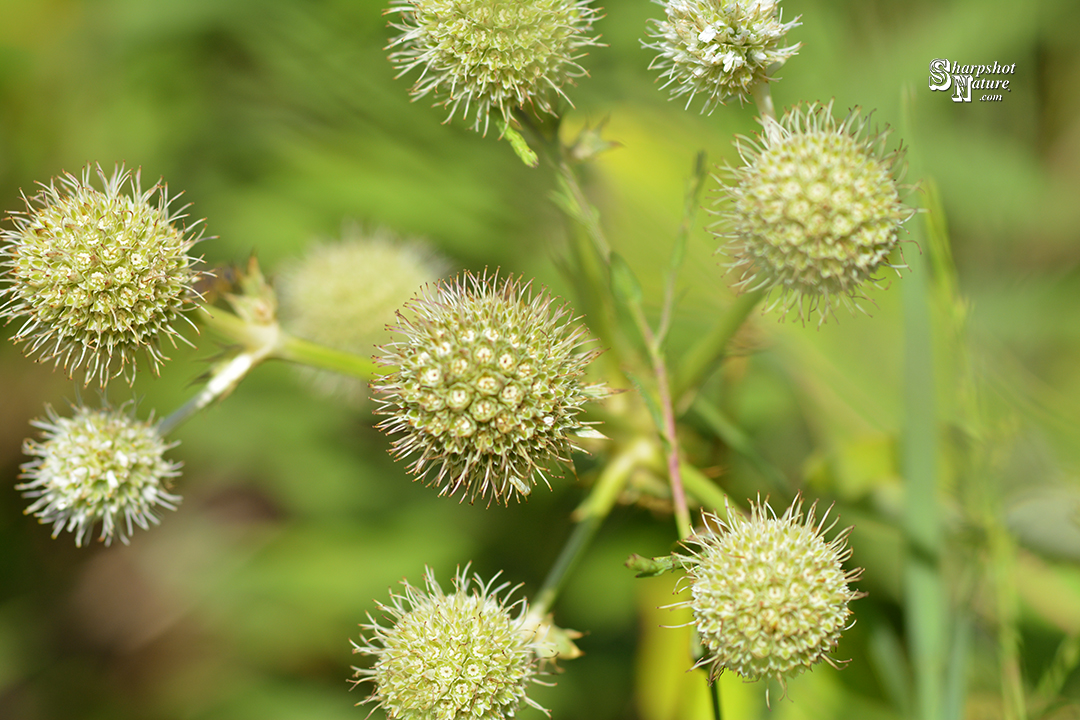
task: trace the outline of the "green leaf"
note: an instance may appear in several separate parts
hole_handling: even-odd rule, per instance
[[[636,554],[631,554],[625,563],[626,567],[634,571],[637,577],[654,577],[681,569],[681,565],[676,557],[672,555],[649,558]]]
[[[532,168],[538,167],[539,162],[538,155],[529,146],[526,140],[520,133],[507,123],[500,121],[499,124],[503,139],[507,139],[513,149],[523,163]]]

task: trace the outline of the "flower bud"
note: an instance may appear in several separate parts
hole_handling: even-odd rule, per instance
[[[562,87],[587,73],[576,61],[583,55],[579,49],[597,44],[596,38],[587,36],[598,12],[588,6],[588,0],[394,0],[389,12],[399,13],[399,21],[390,25],[402,33],[389,44],[390,58],[400,75],[419,67],[422,73],[409,92],[417,99],[433,93],[436,106],[450,107],[449,121],[464,102],[463,115],[474,114],[473,129],[487,131],[491,113],[509,125],[513,111],[529,105],[538,112],[555,113],[552,103],[559,95],[567,99]]]
[[[662,71],[661,78],[666,80],[664,87],[670,86],[673,98],[687,96],[687,109],[698,94],[704,98],[703,112],[710,112],[731,97],[739,98],[740,103],[751,99],[754,86],[767,81],[770,68],[783,63],[797,53],[802,43],[782,46],[783,37],[799,22],[782,22],[777,0],[655,0],[666,9],[666,19],[653,22],[648,34],[657,41],[643,45],[660,53],[649,66]]]
[[[506,503],[512,494],[529,495],[537,474],[547,482],[543,469],[551,460],[568,463],[574,436],[598,436],[578,416],[585,402],[608,394],[603,387],[582,385],[581,376],[598,351],[579,351],[588,341],[585,330],[571,320],[567,306],[553,306],[553,299],[544,291],[532,297],[529,286],[511,278],[466,273],[453,281],[426,288],[399,313],[396,341],[385,346],[379,363],[393,369],[372,387],[381,395],[379,413],[389,416],[378,426],[389,434],[401,434],[393,443],[393,452],[400,457],[419,454],[408,470],[423,479],[436,470],[430,484],[439,486],[442,494],[487,498]]]
[[[371,634],[363,637],[361,644],[353,643],[353,652],[375,658],[373,668],[355,668],[355,684],[370,682],[375,687],[370,697],[361,703],[375,703],[385,711],[389,720],[452,720],[471,718],[502,720],[513,717],[523,703],[547,712],[525,694],[538,669],[533,646],[534,632],[524,626],[527,610],[524,599],[510,604],[498,595],[509,586],[508,582],[493,588],[495,580],[485,583],[478,576],[468,577],[468,566],[455,576],[453,593],[444,594],[429,568],[425,573],[426,591],[403,582],[404,592],[391,595],[391,605],[379,605],[389,625],[384,627],[368,615],[369,622],[360,626]]]
[[[772,304],[785,314],[795,305],[803,322],[817,310],[822,324],[840,303],[857,310],[861,284],[869,283],[879,288],[880,279],[874,275],[881,267],[905,267],[889,264],[888,257],[898,243],[902,225],[915,211],[901,202],[899,181],[903,170],[903,149],[885,152],[888,130],[863,137],[869,118],[860,119],[858,107],[843,121],[833,120],[831,103],[824,105],[812,104],[789,110],[779,123],[766,118],[766,131],[759,143],[741,137],[736,145],[746,164],[730,171],[735,184],[721,186],[721,225],[726,230],[717,234],[728,241],[724,250],[734,258],[730,266],[742,274],[735,287],[742,290],[778,290],[780,297]]]
[[[822,660],[837,665],[828,655],[835,647],[842,631],[850,627],[848,602],[862,595],[847,587],[860,573],[842,568],[851,553],[846,544],[849,528],[827,542],[824,537],[826,515],[815,522],[815,505],[810,508],[804,521],[801,499],[797,499],[780,518],[765,501],[753,504],[750,519],[729,510],[726,523],[710,512],[702,514],[705,525],[716,525],[718,530],[695,535],[690,541],[698,549],[683,559],[688,575],[691,598],[678,604],[690,607],[701,643],[707,651],[696,667],[707,667],[712,681],[726,668],[751,681],[770,677],[782,683]]]
[[[123,408],[93,409],[77,405],[71,418],[61,418],[49,407],[47,420],[35,420],[31,424],[45,432],[43,441],[26,440],[23,452],[36,459],[21,465],[22,477],[30,481],[16,486],[26,498],[36,498],[25,512],[39,518],[42,524],[52,523],[54,539],[64,530],[76,533],[76,545],[81,547],[100,521],[102,528],[100,538],[108,546],[116,535],[127,545],[135,525],[145,529],[160,522],[154,512],[155,506],[175,510],[181,498],[168,492],[172,479],[178,476],[180,464],[163,459],[165,451],[176,445],[164,441],[153,423],[139,421]]]
[[[0,233],[6,244],[0,251],[0,268],[7,286],[0,288],[0,318],[25,318],[13,341],[28,343],[27,354],[53,361],[70,373],[84,367],[87,385],[96,377],[102,387],[109,379],[126,372],[129,382],[133,379],[137,352],[143,351],[154,373],[165,358],[159,345],[163,336],[175,344],[178,334],[173,325],[192,301],[195,259],[187,254],[200,237],[175,225],[185,215],[171,209],[166,187],[160,183],[143,192],[139,176],[119,167],[107,178],[99,165],[95,169],[105,189],[93,188],[89,165],[79,178],[68,173],[44,186],[36,197],[27,201],[27,210],[10,216],[15,227]]]
[[[392,339],[385,327],[394,321],[395,311],[411,298],[418,288],[437,279],[445,270],[447,262],[420,242],[404,242],[386,229],[364,234],[359,228],[350,228],[339,242],[317,244],[304,257],[286,266],[278,276],[275,284],[278,292],[278,316],[284,328],[293,335],[341,351],[371,357],[376,346]],[[366,385],[355,379],[322,371],[310,371],[316,385],[328,394],[340,394],[357,401],[366,397]]]

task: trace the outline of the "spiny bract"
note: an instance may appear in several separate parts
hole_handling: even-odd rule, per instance
[[[760,144],[742,137],[736,143],[745,165],[729,169],[734,185],[721,185],[720,237],[728,242],[723,250],[734,258],[730,266],[742,274],[735,287],[741,290],[777,290],[780,294],[771,307],[780,307],[784,316],[794,305],[803,322],[817,310],[822,324],[840,302],[852,310],[861,309],[856,301],[862,283],[879,284],[875,273],[882,267],[904,267],[888,264],[888,257],[898,243],[902,225],[915,211],[902,203],[899,181],[903,171],[903,148],[887,153],[885,147],[889,130],[862,137],[870,118],[861,118],[857,107],[840,123],[832,117],[832,103],[825,105],[811,104],[790,109],[779,123],[769,118]]]
[[[76,545],[81,547],[99,521],[102,526],[100,538],[108,546],[116,535],[127,545],[135,525],[144,529],[160,521],[153,511],[157,506],[174,511],[181,498],[168,492],[172,479],[178,476],[179,464],[164,459],[164,452],[175,445],[166,443],[153,423],[139,421],[124,408],[92,408],[77,406],[71,418],[60,417],[48,407],[48,420],[35,420],[31,424],[44,431],[44,441],[26,440],[23,453],[36,458],[22,465],[22,478],[30,481],[16,486],[28,498],[36,498],[26,512],[39,518],[42,524],[52,524],[54,539],[64,530],[76,533]]]
[[[691,607],[697,632],[707,652],[696,666],[707,667],[712,681],[726,668],[749,680],[773,678],[781,683],[822,660],[836,664],[828,655],[835,647],[842,631],[849,627],[849,602],[861,596],[847,585],[858,577],[859,571],[847,571],[842,567],[852,552],[845,545],[849,530],[842,531],[829,543],[824,539],[826,514],[815,524],[815,505],[810,508],[804,521],[800,498],[779,518],[765,501],[753,504],[750,519],[729,509],[727,522],[710,513],[703,513],[703,523],[717,526],[719,530],[696,535],[689,541],[698,548],[682,561],[688,572],[691,597],[678,605]]]
[[[649,35],[657,41],[643,46],[661,53],[650,63],[650,68],[662,70],[661,79],[666,78],[665,88],[671,86],[672,97],[688,96],[686,107],[700,94],[705,100],[702,112],[710,112],[733,96],[741,103],[751,99],[755,85],[769,81],[768,71],[797,54],[800,44],[780,46],[784,36],[799,22],[782,22],[777,0],[654,0],[666,9],[665,20],[652,20]]]
[[[409,92],[417,99],[433,92],[437,105],[450,107],[450,119],[464,102],[463,116],[474,113],[473,129],[487,131],[490,114],[509,124],[514,110],[528,106],[545,113],[554,113],[552,102],[560,96],[567,99],[562,87],[587,73],[576,61],[585,54],[578,50],[598,43],[588,34],[598,12],[588,6],[588,0],[395,0],[388,12],[400,14],[401,21],[391,26],[402,33],[387,47],[394,50],[389,56],[400,76],[420,66],[421,75]]]
[[[129,381],[133,380],[137,352],[143,350],[155,374],[164,358],[159,344],[163,335],[174,343],[178,333],[172,325],[193,301],[196,259],[187,254],[200,237],[175,225],[185,214],[171,210],[166,187],[160,183],[143,192],[139,174],[117,167],[109,178],[98,165],[95,172],[105,186],[101,191],[92,186],[90,165],[78,176],[67,173],[48,184],[31,200],[26,200],[27,211],[10,215],[15,227],[0,233],[6,243],[0,253],[6,287],[0,288],[0,318],[26,317],[13,339],[28,342],[27,355],[38,354],[71,372],[85,366],[87,385],[96,377],[102,387],[109,379],[126,372]]]
[[[382,707],[390,720],[460,720],[480,718],[502,720],[514,717],[522,703],[545,710],[526,695],[527,687],[537,673],[537,660],[533,650],[533,632],[525,627],[526,604],[523,599],[509,605],[499,594],[509,586],[508,582],[494,588],[495,577],[488,584],[475,575],[470,579],[467,567],[456,575],[452,594],[444,594],[430,568],[425,571],[426,591],[403,582],[403,594],[391,594],[392,605],[379,605],[390,625],[385,628],[368,615],[369,623],[360,626],[371,634],[362,638],[362,644],[353,643],[353,652],[375,658],[373,668],[354,668],[357,683],[372,682],[375,690],[365,702]]]
[[[442,494],[487,498],[506,503],[512,495],[528,496],[538,474],[547,482],[542,469],[552,460],[568,463],[574,437],[599,435],[578,419],[583,403],[609,394],[603,386],[581,384],[584,369],[600,352],[578,350],[588,342],[585,329],[575,324],[566,306],[555,306],[546,291],[530,297],[530,286],[511,278],[465,273],[453,281],[429,287],[406,306],[395,329],[403,338],[384,347],[379,363],[394,369],[372,386],[381,396],[379,413],[390,416],[378,425],[389,434],[403,434],[392,445],[398,457],[419,453],[409,470],[423,479],[437,468],[431,484],[439,486]]]

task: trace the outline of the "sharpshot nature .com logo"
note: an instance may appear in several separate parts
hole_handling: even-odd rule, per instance
[[[996,61],[991,65],[965,65],[942,58],[931,60],[929,67],[929,87],[931,91],[953,91],[952,102],[972,102],[972,90],[998,91],[984,93],[977,98],[982,102],[1000,102],[1003,98],[1002,92],[1011,92],[1010,78],[998,78],[994,76],[1015,74],[1016,63],[1002,65]]]

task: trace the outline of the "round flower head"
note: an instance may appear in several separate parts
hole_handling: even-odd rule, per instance
[[[691,607],[699,637],[707,652],[696,667],[707,667],[712,681],[727,668],[750,680],[773,678],[782,683],[823,659],[836,666],[827,654],[835,648],[841,632],[850,626],[848,602],[861,596],[847,585],[858,577],[859,571],[846,571],[842,565],[852,554],[846,544],[849,528],[828,542],[824,539],[826,515],[815,523],[815,505],[810,508],[804,521],[801,498],[797,500],[778,518],[767,503],[753,503],[750,518],[729,510],[726,523],[711,513],[703,513],[705,524],[718,526],[718,531],[695,535],[690,542],[698,547],[690,556],[682,558],[687,569],[691,598],[678,604]]]
[[[574,324],[565,305],[553,308],[553,299],[544,291],[532,298],[529,286],[514,279],[464,274],[454,281],[427,288],[406,306],[395,329],[404,337],[384,347],[380,363],[394,369],[373,387],[381,396],[380,413],[390,416],[378,426],[390,434],[402,433],[392,446],[398,457],[419,453],[409,470],[422,478],[438,467],[431,484],[439,486],[442,494],[484,497],[506,503],[512,494],[528,495],[535,480],[550,459],[568,463],[574,436],[598,436],[577,418],[584,402],[608,394],[602,386],[583,386],[581,376],[598,351],[578,351],[587,341],[584,328]]]
[[[400,75],[420,66],[422,73],[410,91],[415,99],[433,93],[437,105],[450,107],[450,119],[464,102],[463,116],[474,112],[473,129],[487,131],[490,114],[494,113],[505,123],[509,123],[514,110],[529,105],[539,111],[554,113],[552,102],[558,96],[566,97],[561,87],[587,72],[575,61],[581,57],[580,48],[596,44],[596,38],[587,36],[598,12],[588,6],[588,0],[394,0],[389,12],[400,12],[400,22],[390,24],[402,33],[389,44],[390,58]]]
[[[741,137],[737,144],[745,165],[730,170],[734,184],[721,186],[723,238],[727,240],[725,251],[734,257],[731,266],[742,274],[735,287],[742,290],[778,290],[780,295],[771,307],[780,306],[784,315],[795,305],[803,322],[817,309],[823,323],[840,302],[854,311],[862,283],[881,287],[875,274],[882,266],[900,268],[888,263],[888,256],[898,243],[901,226],[915,212],[901,202],[899,181],[903,168],[903,149],[885,152],[888,130],[863,138],[868,119],[860,119],[858,107],[843,121],[833,120],[831,103],[825,106],[814,104],[789,110],[779,123],[766,118],[766,133],[759,143]]]
[[[25,513],[35,515],[44,524],[52,523],[54,539],[64,530],[76,533],[76,544],[81,547],[99,521],[102,526],[100,538],[108,546],[116,535],[127,545],[135,524],[144,529],[160,521],[153,511],[157,506],[174,511],[181,498],[168,492],[172,478],[177,477],[180,465],[163,459],[165,451],[174,446],[165,442],[154,424],[138,421],[124,409],[94,409],[78,406],[72,418],[61,418],[48,408],[48,420],[36,420],[31,423],[45,432],[43,441],[26,440],[22,451],[35,459],[22,465],[22,478],[30,481],[16,486],[28,498],[36,498]]]
[[[377,345],[391,340],[386,326],[394,320],[394,312],[413,296],[418,288],[434,280],[445,271],[446,262],[418,242],[403,242],[384,229],[367,235],[354,227],[338,242],[317,244],[301,259],[286,267],[277,279],[278,316],[287,331],[297,336],[342,351],[370,357]],[[311,371],[318,386],[329,394],[342,394],[356,400],[366,396],[366,386],[356,380],[327,372]]]
[[[25,318],[13,340],[28,343],[27,354],[50,360],[72,372],[85,366],[87,384],[96,377],[103,387],[111,377],[127,372],[128,381],[133,379],[137,351],[143,350],[154,373],[163,359],[159,341],[164,335],[174,343],[178,334],[172,325],[192,299],[195,259],[187,254],[199,238],[175,224],[185,215],[171,209],[165,185],[157,184],[144,192],[138,175],[119,167],[107,178],[99,165],[96,169],[104,190],[93,188],[89,165],[80,176],[66,174],[47,184],[35,198],[27,201],[27,211],[11,215],[14,227],[0,233],[6,244],[0,251],[0,269],[4,272],[6,287],[0,288],[0,318]]]
[[[533,648],[534,632],[525,626],[526,604],[523,599],[508,605],[507,599],[498,597],[508,586],[508,582],[492,589],[495,579],[485,584],[478,576],[468,577],[468,566],[454,578],[454,592],[445,595],[430,569],[425,570],[426,591],[403,582],[404,593],[391,595],[391,605],[379,605],[390,626],[382,627],[368,614],[368,623],[360,626],[371,634],[362,638],[362,644],[353,643],[353,652],[375,658],[373,668],[354,668],[357,683],[371,682],[375,691],[362,703],[377,703],[391,720],[462,720],[469,719],[502,720],[513,717],[523,703],[547,712],[525,694],[537,671],[537,660]]]
[[[768,71],[796,54],[801,44],[782,46],[784,36],[799,22],[782,22],[777,0],[654,0],[666,8],[666,20],[652,20],[649,35],[657,41],[643,45],[660,53],[649,66],[662,71],[661,78],[667,78],[663,87],[672,87],[672,97],[687,96],[687,109],[698,94],[705,98],[703,112],[710,112],[731,97],[739,98],[740,103],[750,99],[755,85],[769,81]]]

